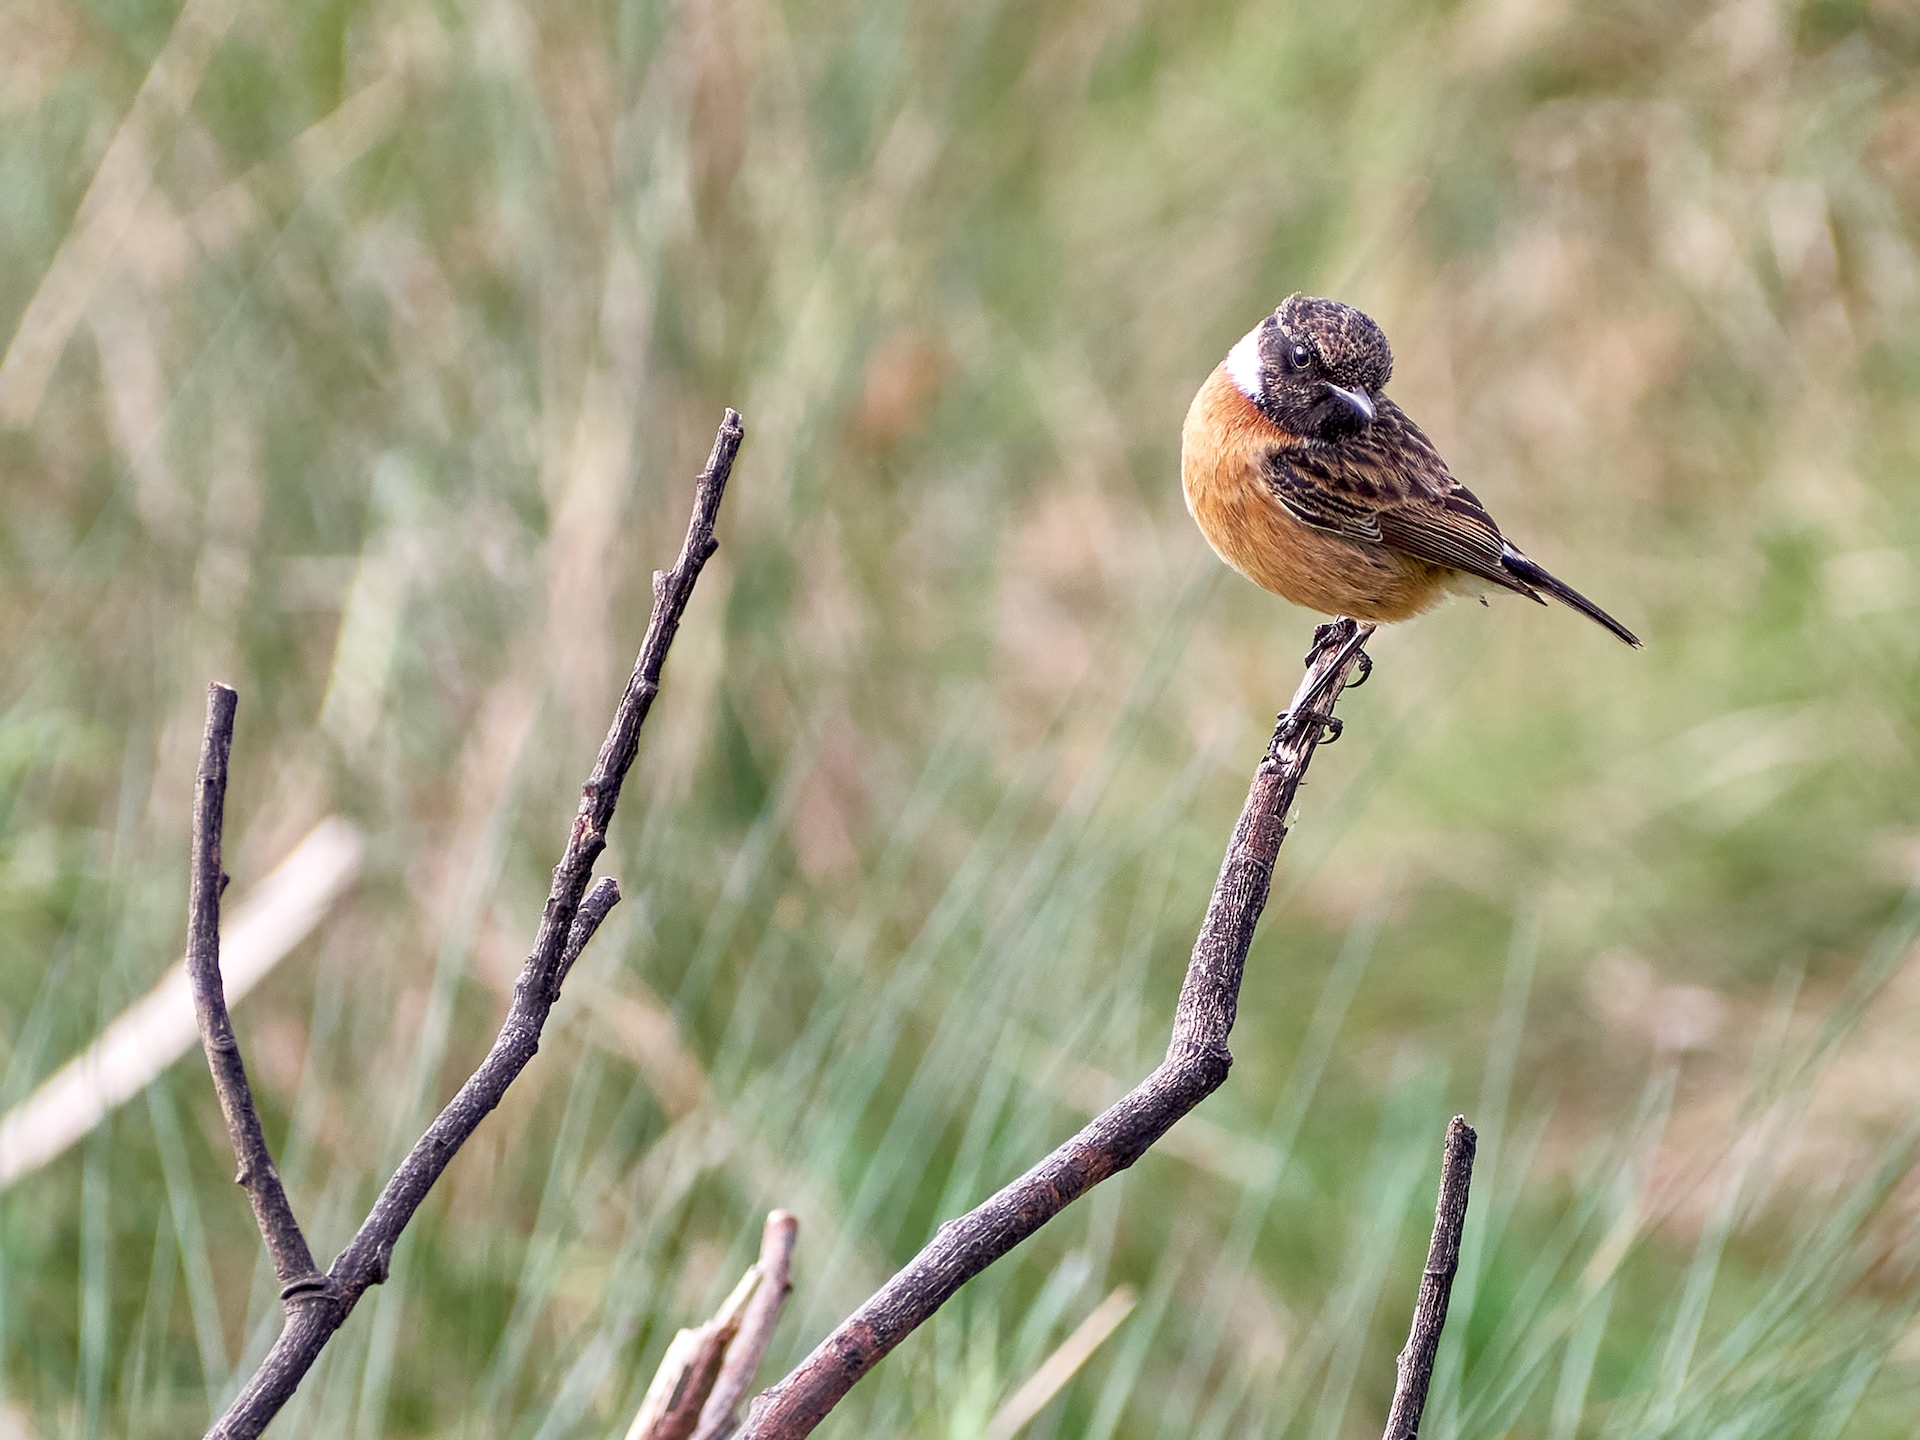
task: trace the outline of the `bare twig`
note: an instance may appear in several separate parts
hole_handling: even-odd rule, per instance
[[[635,666],[582,796],[532,947],[501,1030],[485,1059],[401,1162],[353,1239],[316,1283],[283,1291],[287,1323],[259,1368],[208,1435],[223,1440],[252,1440],[287,1402],[324,1347],[367,1289],[387,1278],[393,1246],[446,1166],[538,1050],[540,1035],[566,972],[619,897],[615,882],[605,878],[589,893],[588,886],[624,781],[637,752],[640,729],[658,692],[661,670],[700,572],[715,549],[714,522],[744,433],[740,416],[728,409],[697,487],[688,533],[674,569],[654,574],[652,615]]]
[[[749,1267],[712,1320],[695,1328],[679,1330],[669,1345],[626,1436],[626,1440],[690,1440],[712,1392],[729,1348],[738,1334],[745,1308],[763,1283],[758,1265]]]
[[[201,1037],[238,1166],[237,1182],[246,1188],[255,1219],[284,1292],[317,1286],[321,1279],[268,1149],[226,1004],[220,966],[220,900],[228,879],[221,866],[224,805],[237,699],[235,690],[218,683],[209,685],[207,715],[195,792],[186,967],[191,984]]]
[[[810,1433],[866,1372],[976,1274],[1003,1256],[1093,1186],[1132,1165],[1181,1117],[1224,1082],[1232,1059],[1227,1047],[1248,947],[1266,901],[1288,811],[1341,692],[1363,660],[1362,650],[1374,627],[1342,619],[1327,630],[1257,772],[1229,845],[1182,989],[1166,1058],[1144,1081],[1040,1163],[969,1213],[942,1225],[918,1255],[819,1345],[794,1371],[754,1401],[742,1440],[795,1440]]]
[[[710,1321],[698,1327],[680,1330],[666,1349],[625,1440],[726,1440],[738,1427],[735,1410],[748,1389],[769,1342],[789,1287],[790,1262],[797,1230],[797,1220],[790,1212],[775,1210],[765,1223],[760,1254]]]
[[[703,1409],[692,1440],[725,1440],[738,1428],[737,1409],[746,1396],[767,1349],[791,1286],[790,1271],[799,1222],[791,1212],[777,1209],[769,1214],[763,1228],[762,1244],[756,1266],[761,1279],[743,1314],[738,1336],[728,1348],[723,1365]]]
[[[1416,1440],[1457,1269],[1477,1142],[1476,1133],[1462,1116],[1455,1115],[1448,1126],[1433,1234],[1408,1341],[1396,1360],[1397,1386],[1383,1440]]]

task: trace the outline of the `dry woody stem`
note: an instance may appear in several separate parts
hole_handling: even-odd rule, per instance
[[[353,1238],[324,1274],[317,1272],[282,1191],[254,1113],[221,992],[218,968],[219,847],[234,692],[214,687],[196,799],[190,958],[202,1034],[248,1192],[283,1285],[286,1324],[264,1361],[208,1435],[233,1440],[257,1437],[286,1402],[368,1287],[385,1280],[394,1244],[453,1157],[533,1057],[563,978],[620,896],[610,877],[589,888],[626,775],[635,760],[640,732],[659,688],[661,670],[703,565],[715,550],[714,524],[743,435],[741,417],[728,409],[698,483],[687,536],[675,566],[653,576],[653,610],[636,663],[582,796],[532,947],[501,1030],[485,1059],[405,1157]]]
[[[767,1348],[790,1288],[790,1265],[799,1222],[790,1212],[775,1210],[765,1222],[760,1253],[710,1322],[678,1332],[665,1352],[625,1440],[726,1440],[738,1430],[737,1406],[745,1396]]]
[[[791,1291],[791,1264],[799,1223],[792,1213],[777,1209],[766,1218],[757,1266],[760,1279],[742,1317],[738,1335],[727,1351],[718,1376],[703,1409],[692,1440],[724,1440],[739,1428],[738,1410],[749,1391],[770,1342],[786,1299]]]
[[[284,1294],[314,1287],[321,1279],[267,1146],[228,1011],[220,967],[220,902],[227,880],[221,861],[224,804],[237,701],[235,690],[217,683],[209,686],[207,717],[195,790],[186,966],[193,992],[199,1030],[238,1166],[236,1181],[244,1187]]]
[[[1416,1440],[1457,1271],[1477,1142],[1476,1133],[1462,1116],[1455,1115],[1448,1125],[1434,1227],[1408,1341],[1397,1358],[1397,1385],[1383,1440]]]
[[[1265,905],[1288,814],[1315,749],[1330,731],[1332,707],[1359,667],[1373,627],[1342,619],[1323,629],[1307,671],[1257,771],[1224,860],[1179,998],[1166,1057],[1138,1086],[1029,1171],[967,1214],[943,1224],[922,1251],[820,1344],[794,1371],[754,1401],[742,1440],[795,1440],[812,1432],[859,1379],[971,1278],[1006,1254],[1090,1188],[1132,1165],[1178,1120],[1224,1082],[1232,1060],[1227,1045],[1251,937]]]

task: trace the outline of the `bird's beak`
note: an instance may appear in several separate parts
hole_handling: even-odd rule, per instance
[[[1326,389],[1341,402],[1364,424],[1370,424],[1374,421],[1376,414],[1374,403],[1363,390],[1343,387],[1327,382]]]

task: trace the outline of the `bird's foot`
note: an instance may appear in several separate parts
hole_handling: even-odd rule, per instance
[[[1315,628],[1310,648],[1304,658],[1304,662],[1309,668],[1324,656],[1329,647],[1337,643],[1340,638],[1339,632],[1344,622],[1337,620],[1319,624]]]
[[[1353,622],[1337,619],[1316,626],[1311,647],[1303,661],[1310,668],[1328,652],[1329,648],[1349,638],[1344,629]],[[1358,688],[1366,683],[1373,673],[1373,662],[1369,654],[1363,649],[1357,653],[1353,677],[1344,688]]]
[[[1317,726],[1318,734],[1313,743],[1317,745],[1331,745],[1343,735],[1344,725],[1339,718],[1327,713],[1311,710],[1291,711],[1283,713],[1269,754],[1277,754],[1280,744],[1311,734]]]

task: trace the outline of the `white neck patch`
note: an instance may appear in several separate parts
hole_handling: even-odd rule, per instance
[[[1259,350],[1259,337],[1267,321],[1264,320],[1231,348],[1224,363],[1228,374],[1242,394],[1257,404],[1262,392],[1262,365]]]

